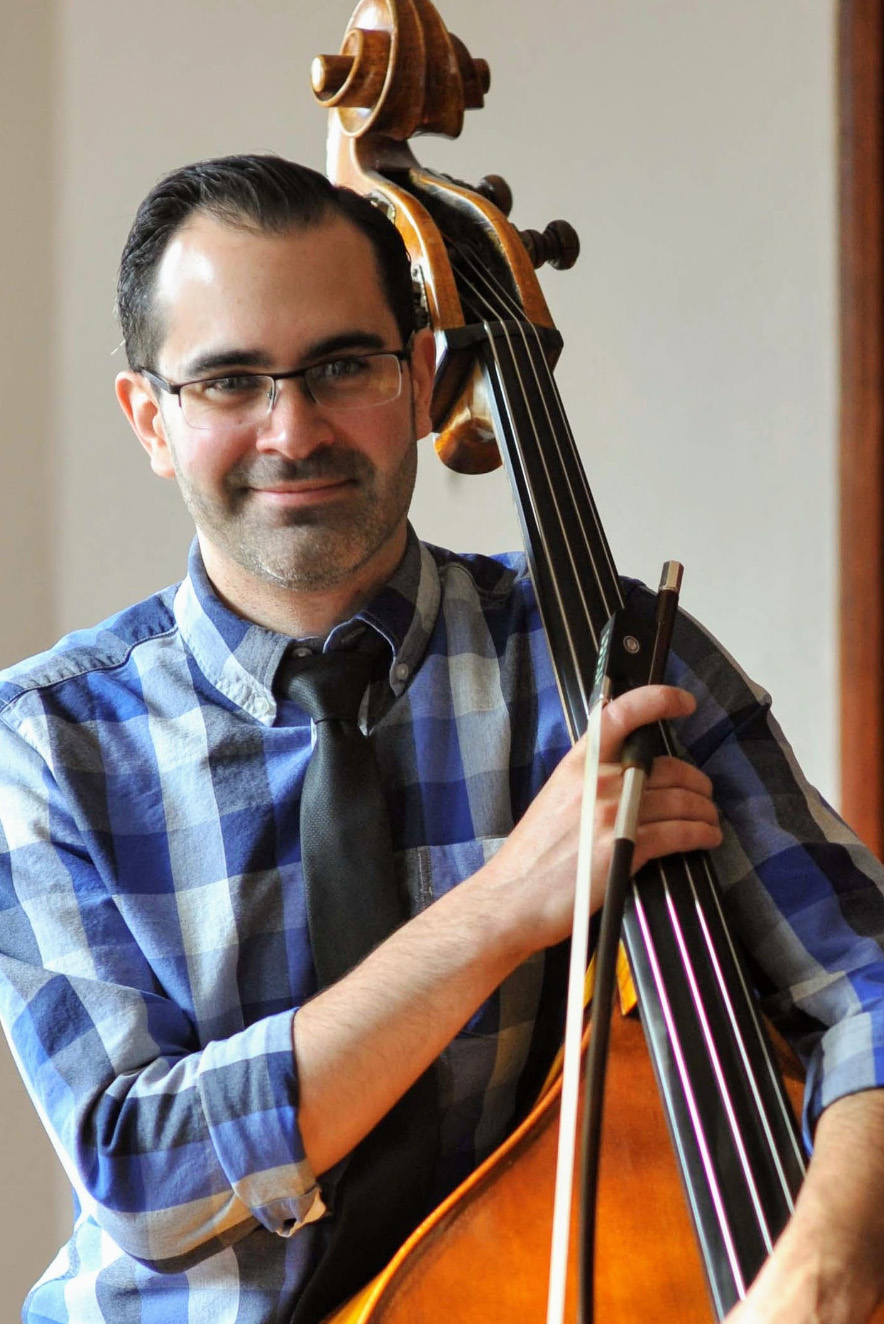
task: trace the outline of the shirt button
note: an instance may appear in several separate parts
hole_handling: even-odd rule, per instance
[[[407,664],[400,662],[395,666],[394,671],[395,678],[398,680],[403,681],[408,677],[410,670],[409,666]]]
[[[294,652],[296,657],[303,658],[311,655],[311,648],[304,646],[300,646],[295,648]]]

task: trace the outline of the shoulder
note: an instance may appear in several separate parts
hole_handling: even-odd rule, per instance
[[[499,655],[517,639],[542,635],[542,623],[534,589],[524,553],[504,552],[492,555],[457,552],[423,543],[424,555],[432,558],[438,578],[439,590],[439,613],[437,624],[443,626],[450,646],[456,638],[464,639],[464,631],[477,630],[492,640]]]
[[[533,592],[526,556],[520,552],[505,552],[493,554],[455,552],[429,543],[422,543],[423,547],[435,563],[440,579],[445,586],[470,585],[478,598],[489,602],[502,601],[509,597],[528,595],[533,602]]]
[[[518,552],[505,552],[493,554],[455,552],[429,544],[423,544],[424,555],[432,558],[440,584],[443,606],[458,601],[471,604],[487,617],[502,613],[510,614],[539,615],[539,609],[525,554]]]
[[[682,685],[696,692],[702,689],[716,695],[719,703],[726,706],[769,705],[770,699],[766,691],[750,679],[724,645],[698,620],[680,607],[676,620],[667,675],[669,683]],[[630,608],[646,620],[653,620],[656,606],[656,594],[640,581],[622,578],[621,583],[624,599]]]
[[[174,585],[119,612],[90,628],[79,630],[66,635],[50,648],[0,671],[0,713],[8,717],[10,708],[18,705],[29,695],[46,696],[50,691],[73,687],[98,675],[109,676],[130,664],[134,655],[177,632],[173,605],[178,586]]]

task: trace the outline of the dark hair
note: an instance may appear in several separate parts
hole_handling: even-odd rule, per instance
[[[292,228],[309,228],[337,215],[350,221],[371,240],[381,284],[405,345],[415,328],[415,298],[408,253],[398,231],[377,207],[350,189],[335,186],[320,173],[277,156],[258,154],[230,156],[188,165],[163,177],[140,205],[123,250],[117,289],[117,309],[130,367],[155,366],[164,334],[152,307],[156,272],[171,238],[194,212],[204,212],[231,226],[252,228],[261,233],[281,234]]]

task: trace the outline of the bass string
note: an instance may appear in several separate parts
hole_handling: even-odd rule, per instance
[[[744,1283],[726,1211],[726,1206],[711,1156],[710,1145],[696,1100],[690,1075],[682,1050],[676,1019],[671,1015],[664,989],[664,1007],[675,1059],[702,1163],[706,1180],[722,1239],[735,1281],[741,1294],[744,1292]],[[535,450],[539,448],[539,432],[528,404],[530,430],[520,433],[520,447],[523,454],[532,443]],[[504,327],[504,341],[509,351],[519,388],[519,397],[528,400],[524,379],[519,369],[509,331]],[[728,1115],[733,1116],[733,1108],[728,1106],[727,1088],[720,1072],[714,1072],[720,1094],[724,1087],[725,1097],[721,1104]],[[695,980],[690,979],[690,971],[685,971],[686,977],[696,1006],[699,989]],[[500,372],[503,366],[495,345],[494,354]],[[741,1155],[744,1173],[749,1176],[745,1155]],[[549,482],[549,469],[543,465],[543,472]],[[686,954],[682,945],[680,951],[683,960]],[[758,1201],[753,1201],[753,1208],[758,1209]],[[557,1302],[561,1293],[554,1295]],[[494,347],[494,337],[489,337]],[[565,522],[561,520],[563,532]]]
[[[467,261],[476,279],[488,287],[490,300],[496,299],[498,316],[502,311],[520,326],[523,334],[533,336],[538,352],[530,356],[530,363],[539,384],[544,390],[544,401],[547,406],[546,416],[572,501],[577,486],[591,514],[600,545],[603,549],[610,575],[616,575],[595,505],[553,374],[550,369],[536,327],[526,322],[512,296],[502,287],[494,283],[487,270],[467,255]],[[706,949],[714,966],[716,980],[728,1008],[734,1026],[735,1038],[741,1045],[747,1069],[749,1065],[749,1058],[721,970],[721,965],[700,899],[692,861],[685,859],[686,872],[690,883],[694,908],[699,920]],[[730,932],[724,922],[718,899],[718,894],[710,874],[708,861],[704,855],[703,860],[708,892],[716,903],[723,930],[733,950]],[[760,1116],[764,1117],[764,1110],[756,1090],[756,1106]],[[532,430],[535,447],[541,448],[536,427]],[[548,404],[548,399],[554,400],[555,427]],[[665,728],[669,753],[674,752],[674,747]],[[769,1145],[772,1153],[777,1153],[772,1136]],[[684,950],[684,935],[679,933],[679,944]],[[563,489],[548,478],[555,491]],[[744,983],[746,997],[752,997]],[[673,910],[673,923],[677,923],[677,916]],[[572,476],[574,472],[579,476],[576,483]],[[784,1188],[788,1189],[788,1182],[783,1178]],[[470,289],[475,290],[475,285],[470,281]],[[735,961],[741,973],[743,968]],[[582,521],[577,526],[583,529]]]
[[[563,556],[570,571],[570,579],[585,614],[596,651],[598,647],[598,626],[584,592],[585,576],[588,569],[606,620],[622,602],[618,577],[569,424],[536,327],[526,321],[516,302],[469,253],[464,255],[463,281],[474,297],[481,321],[500,325],[509,356],[509,371],[505,370],[497,354],[500,380],[512,410],[513,393],[507,383],[515,379],[519,387],[516,398],[526,401],[529,427],[516,432],[515,440],[523,465],[534,474],[533,488],[541,478],[543,491],[557,522]],[[546,426],[542,446],[538,426],[530,406],[531,393],[538,401]],[[577,512],[587,510],[593,523],[592,538]],[[521,345],[525,369],[520,368],[514,336]],[[572,514],[569,530],[566,509]],[[557,464],[557,473],[552,473],[551,462]],[[478,285],[485,286],[487,293],[483,295]],[[526,372],[534,380],[526,382]]]
[[[548,426],[558,457],[562,475],[575,511],[583,503],[590,514],[594,525],[595,544],[585,536],[584,546],[588,558],[595,564],[597,553],[601,552],[608,581],[608,593],[619,601],[618,577],[607,541],[558,389],[541,342],[538,328],[525,319],[523,311],[511,293],[469,252],[461,252],[461,256],[476,280],[487,287],[486,313],[496,314],[497,321],[509,320],[517,326],[527,346],[527,335],[533,340],[536,352],[529,357],[537,387],[542,393]],[[472,281],[470,285],[481,307],[483,297]],[[596,577],[601,587],[601,570],[596,570]],[[535,440],[539,443],[535,429]]]
[[[744,1055],[747,1079],[750,1083],[757,1112],[763,1126],[766,1142],[775,1166],[785,1202],[790,1210],[794,1207],[794,1193],[774,1137],[770,1117],[762,1102],[756,1072],[752,1069],[745,1037],[740,1033],[732,998],[728,995],[717,944],[713,941],[709,926],[709,916],[703,906],[697,906],[696,916],[718,987],[722,992],[722,1001],[733,1025],[733,1039]],[[778,1073],[767,1040],[758,1032],[755,1037],[756,1061],[761,1061],[774,1088],[771,1092],[777,1103],[780,1134],[787,1138],[794,1164],[803,1170],[804,1154],[795,1131],[787,1099],[775,1085]],[[754,1007],[754,996],[746,982],[742,963],[737,958],[730,929],[725,920],[718,887],[713,877],[708,857],[701,856],[705,886],[704,893],[710,899],[720,931],[730,950],[732,966],[737,970],[743,1001]]]
[[[664,986],[661,993],[675,1058],[716,1215],[735,1278],[742,1290],[743,1284],[737,1255],[726,1212],[726,1203],[721,1192],[711,1155],[711,1142],[707,1137],[683,1051],[676,1018],[672,1014]],[[736,1120],[735,1112],[713,1038],[709,1032],[708,1018],[702,997],[702,991],[691,967],[690,956],[684,941],[678,941],[678,950],[696,1016],[703,1028],[712,1071],[722,1108],[734,1134],[734,1140],[753,1210],[763,1226],[763,1214],[749,1163]],[[504,341],[509,351],[522,397],[527,399],[524,378],[519,369],[509,332],[505,328]],[[520,433],[520,444],[523,454],[529,444],[539,449],[539,432],[532,416],[528,434]],[[669,917],[677,934],[681,937],[677,914]],[[548,466],[542,466],[545,477],[550,482]],[[645,938],[653,948],[653,939],[648,931]],[[537,355],[529,358],[536,371]],[[502,356],[495,351],[495,357],[499,365]],[[486,285],[489,280],[480,274]]]
[[[486,268],[477,263],[470,254],[460,253],[461,278],[481,310],[486,325],[490,314],[499,323],[506,321],[515,323],[526,352],[525,356],[534,376],[566,490],[575,503],[575,471],[579,476],[580,495],[585,498],[610,575],[616,576],[570,428],[536,328],[525,319],[507,291],[495,285]],[[771,1240],[725,1076],[710,1029],[699,983],[693,970],[677,911],[673,906],[668,881],[663,873],[671,912],[671,918],[695,1012],[702,1027],[713,1075],[744,1174],[748,1194],[759,1225],[770,1245]],[[540,440],[540,434],[530,403],[509,328],[503,327],[503,335],[510,361],[509,366],[520,388],[519,396],[527,402],[529,430],[513,428],[525,470],[540,468],[558,520],[560,541],[568,546],[572,576],[579,579],[566,532],[566,524],[557,494],[563,487],[551,477]],[[727,988],[720,976],[720,966],[714,955],[707,926],[701,922],[701,929],[714,964],[738,1045],[753,1085],[753,1074],[749,1068],[749,1056]],[[595,581],[607,610],[609,598],[597,569],[595,555],[581,522],[576,525],[583,532]],[[772,1155],[776,1156],[776,1150],[759,1093],[755,1087],[753,1097]],[[714,1190],[716,1183],[707,1140],[700,1139],[707,1176]],[[497,365],[505,386],[507,375],[493,336],[489,335]],[[693,1092],[682,1058],[678,1069],[689,1101]],[[692,870],[689,865],[686,871],[702,920],[702,911]],[[526,449],[529,445],[542,456],[539,466],[528,461]],[[720,1218],[726,1223],[722,1201],[715,1199]],[[702,1131],[702,1126],[696,1109],[692,1109],[695,1125]],[[723,1231],[726,1244],[733,1244],[725,1226]],[[677,1028],[672,1020],[669,1031],[677,1038]],[[532,353],[528,340],[530,334],[536,352]],[[480,283],[489,293],[484,296],[479,288]],[[653,948],[652,936],[646,932],[647,940]],[[782,1174],[784,1189],[789,1185]],[[510,407],[511,419],[516,412]]]
[[[477,302],[477,316],[485,322],[487,365],[503,435],[509,443],[502,447],[516,493],[541,607],[554,655],[561,657],[564,648],[571,667],[558,666],[557,673],[574,739],[584,730],[593,673],[587,663],[598,651],[597,621],[607,617],[605,585],[590,562],[578,565],[579,539],[569,535],[555,479],[551,476],[544,452],[530,437],[536,430],[535,412],[542,404],[535,390],[534,408],[504,316],[484,299],[475,283],[464,273],[463,280]],[[594,590],[601,600],[594,617],[585,595]],[[506,388],[514,376],[519,383],[515,389]],[[489,320],[493,321],[501,336],[494,335]]]
[[[595,799],[598,773],[598,736],[600,728],[601,704],[589,711],[588,696],[584,689],[583,700],[589,742],[585,766],[568,990],[550,1260],[546,1324],[564,1324],[575,1154],[578,1140],[578,1103],[580,1088],[585,969],[587,963],[590,917],[591,865]],[[526,426],[519,426],[510,391],[505,391],[514,443],[518,448],[524,470],[540,469],[531,490],[536,502],[537,477],[541,476],[555,496],[555,487],[547,465],[532,465],[528,455],[543,455],[536,432],[532,402],[512,339],[498,310],[482,306],[487,341],[492,351],[498,382],[507,378],[503,360],[518,382],[517,398],[526,402]],[[562,543],[568,550],[572,576],[580,580],[561,505],[554,499],[549,503],[558,521],[557,535],[550,541]],[[487,318],[495,315],[504,337],[499,350]],[[554,427],[545,399],[541,397],[550,431]],[[598,638],[593,627],[591,638],[594,651],[598,651]],[[589,604],[582,598],[584,614],[591,619]],[[532,449],[524,439],[533,432],[535,443]],[[469,282],[474,299],[478,293],[474,284]],[[543,523],[538,509],[538,523]]]
[[[574,501],[577,488],[592,516],[598,544],[602,550],[609,576],[617,583],[617,577],[594,501],[569,423],[556,382],[545,355],[535,325],[525,322],[520,310],[507,290],[493,282],[486,268],[478,265],[469,254],[463,254],[464,262],[469,266],[476,281],[488,286],[488,302],[499,317],[502,313],[520,326],[523,336],[531,335],[536,344],[536,353],[528,357],[538,385],[544,392],[549,430],[570,497]],[[703,917],[695,875],[689,861],[685,861],[693,899]],[[587,543],[586,549],[599,589],[603,589],[603,582],[596,568],[596,558],[592,544]],[[562,485],[549,477],[548,467],[544,462],[543,470],[555,502]],[[715,956],[715,946],[708,931],[708,924],[703,923],[703,929],[709,953]],[[474,282],[464,276],[464,281],[479,302],[483,300]],[[531,437],[536,450],[541,450],[539,435],[532,421]],[[675,746],[668,731],[663,727],[663,734],[667,741],[667,751],[674,754]],[[525,433],[517,437],[517,444],[524,453]],[[610,613],[610,600],[605,600],[605,610]],[[549,409],[548,400],[554,401],[554,410]],[[584,526],[580,521],[580,529],[588,539]],[[720,973],[720,963],[716,960],[716,970]],[[573,477],[574,473],[579,475],[577,483]],[[723,991],[727,997],[727,989],[723,984]],[[556,420],[553,426],[552,411]]]
[[[787,1099],[776,1084],[778,1072],[754,1010],[755,998],[747,983],[722,906],[719,888],[706,854],[681,858],[690,892],[690,905],[680,906],[668,881],[665,861],[654,861],[661,882],[671,931],[683,959],[692,994],[696,983],[695,964],[687,951],[688,945],[697,945],[714,985],[730,1031],[729,1042],[739,1056],[742,1066],[742,1081],[748,1088],[757,1127],[781,1193],[783,1203],[790,1212],[794,1206],[794,1193],[774,1131],[789,1145],[792,1164],[803,1169],[804,1157],[795,1131]],[[696,1001],[698,1020],[708,1058],[717,1082],[727,1077],[702,994]],[[754,1207],[761,1209],[751,1166],[746,1159],[742,1132],[730,1107],[730,1095],[722,1088],[722,1097],[727,1097],[727,1116]],[[649,933],[640,889],[634,889],[635,907],[643,934]],[[769,1249],[775,1239],[766,1217],[759,1212],[757,1224]],[[721,944],[727,944],[731,979],[736,981],[736,987],[724,977]],[[662,999],[663,977],[660,971],[655,972],[655,984]],[[770,1088],[762,1092],[759,1071],[766,1075]],[[752,1014],[741,1017],[734,997]],[[645,942],[649,953],[656,954],[656,944]],[[751,1036],[751,1049],[746,1037],[747,1029]],[[711,932],[713,920],[717,938]]]

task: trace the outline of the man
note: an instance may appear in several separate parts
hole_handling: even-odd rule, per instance
[[[583,749],[570,750],[530,587],[520,559],[465,558],[420,546],[407,524],[418,438],[429,430],[433,337],[415,328],[408,263],[395,231],[367,204],[288,162],[258,156],[205,163],[172,174],[142,203],[122,259],[119,304],[130,368],[118,376],[117,396],[158,476],[176,478],[198,530],[185,581],[2,676],[0,859],[2,1010],[21,1069],[71,1178],[78,1210],[72,1238],[25,1303],[28,1321],[289,1320],[320,1272],[348,1181],[348,1155],[429,1067],[439,1128],[428,1176],[437,1199],[493,1149],[531,1098],[561,1019],[556,947],[569,933]],[[679,641],[684,690],[651,686],[607,707],[593,889],[601,899],[623,735],[649,720],[676,718],[685,748],[705,758],[730,806],[720,856],[739,925],[751,931],[759,903],[778,930],[755,947],[782,1018],[817,1042],[811,1124],[823,1104],[815,1155],[794,1221],[737,1320],[864,1320],[884,1288],[880,1186],[884,1131],[881,1059],[882,873],[802,782],[767,724],[766,706],[702,632],[685,623]],[[385,649],[362,706],[390,808],[396,871],[413,915],[352,970],[319,991],[308,929],[298,807],[313,740],[310,721],[286,680],[302,655],[372,648]],[[637,860],[722,843],[708,776],[685,761],[658,760],[643,805]],[[762,852],[739,808],[751,787],[754,819],[776,823],[777,857],[814,876],[811,908],[798,881],[775,895],[750,868]]]

